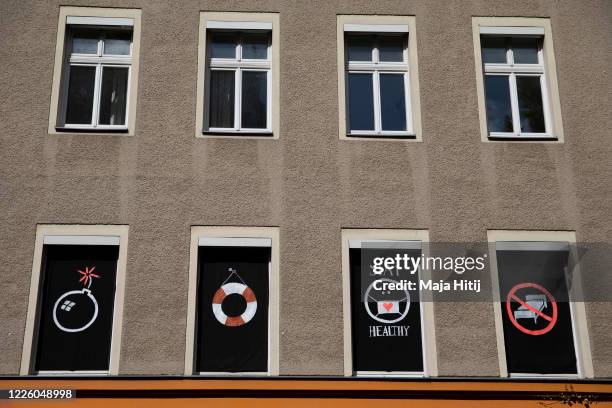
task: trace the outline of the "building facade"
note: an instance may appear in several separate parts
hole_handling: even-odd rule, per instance
[[[355,376],[396,371],[399,376],[505,378],[523,370],[513,367],[499,304],[500,242],[609,243],[612,238],[611,43],[612,2],[606,1],[448,1],[330,2],[84,1],[2,2],[0,33],[2,156],[2,271],[0,275],[0,375],[12,376],[69,371],[118,375],[223,375],[224,359],[207,358],[228,346],[227,358],[242,351],[251,340],[219,337],[204,350],[200,299],[210,287],[201,273],[207,261],[217,266],[230,259],[246,270],[268,264],[256,306],[267,313],[255,341],[265,345],[265,355],[231,371],[273,376]],[[420,363],[409,369],[379,370],[356,360],[355,311],[351,309],[351,262],[357,243],[369,240],[391,242],[429,242],[488,243],[483,253],[498,259],[483,271],[482,292],[491,296],[487,301],[420,301]],[[108,266],[110,311],[95,307],[95,315],[106,322],[100,333],[110,333],[99,366],[62,365],[71,353],[65,349],[61,360],[44,358],[44,349],[54,344],[39,315],[52,306],[51,270],[60,270],[74,252]],[[604,297],[571,301],[572,370],[555,372],[574,381],[612,378],[612,304]],[[236,322],[220,305],[211,322],[248,327],[252,301],[242,286],[233,285],[224,295],[242,294],[247,307]],[[104,291],[104,280],[87,268],[74,281],[75,288]],[[582,278],[588,282],[589,271],[581,267]]]

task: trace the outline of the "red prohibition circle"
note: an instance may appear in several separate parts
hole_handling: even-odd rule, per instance
[[[536,336],[538,335],[542,335],[550,331],[556,324],[558,316],[558,310],[556,301],[550,292],[540,285],[533,283],[522,283],[514,286],[508,293],[506,301],[506,309],[511,322],[518,329],[523,333]],[[531,310],[530,307],[516,295],[516,291],[525,288],[533,288],[538,290],[545,294],[549,301],[552,307],[552,316],[549,316],[541,312],[534,310],[533,311],[549,322],[547,326],[541,329],[535,330],[531,330],[524,327],[519,323],[516,320],[511,309],[511,301],[514,300],[527,307]]]

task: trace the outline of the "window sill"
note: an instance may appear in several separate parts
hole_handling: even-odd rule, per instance
[[[55,132],[50,132],[50,134],[85,134],[108,135],[129,135],[130,133],[128,127],[122,128],[91,128],[69,127],[55,127]]]
[[[260,131],[262,132],[254,131],[216,131],[202,131],[201,135],[197,135],[197,137],[202,138],[223,138],[230,139],[228,138],[243,139],[276,139],[273,132],[269,131]]]
[[[413,133],[349,133],[340,139],[347,140],[358,140],[381,141],[400,141],[417,142],[421,142],[421,140],[417,138],[417,135]]]
[[[525,134],[503,133],[487,133],[487,141],[498,142],[540,142],[561,143],[562,141],[558,138],[552,135],[548,134]]]

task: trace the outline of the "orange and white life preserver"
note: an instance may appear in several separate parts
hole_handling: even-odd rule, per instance
[[[213,312],[216,318],[221,324],[232,327],[240,326],[249,322],[255,315],[257,308],[257,301],[254,293],[249,287],[244,284],[236,282],[231,282],[223,285],[216,291],[213,297],[212,304]],[[231,294],[238,294],[244,297],[246,304],[246,310],[239,316],[227,316],[223,311],[221,305],[226,296]]]

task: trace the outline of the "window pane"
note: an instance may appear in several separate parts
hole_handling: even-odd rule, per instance
[[[539,39],[535,38],[513,38],[512,43],[514,59],[514,63],[521,64],[538,64],[538,57]]]
[[[379,39],[379,60],[382,62],[400,62],[404,61],[403,53],[405,41],[405,38],[398,36],[381,36]]]
[[[66,124],[92,124],[92,119],[93,103],[96,68],[91,66],[70,66],[66,113]]]
[[[104,54],[119,55],[130,55],[130,46],[132,38],[132,33],[129,31],[114,30],[108,32],[104,41]]]
[[[488,130],[491,132],[512,132],[513,130],[510,96],[509,85],[509,77],[498,75],[485,75],[486,106]]]
[[[241,107],[242,115],[242,122],[241,126],[245,128],[250,128],[265,129],[267,122],[267,72],[256,72],[242,71],[242,103]]]
[[[354,74],[352,73],[348,75],[349,105],[349,126],[351,131],[356,130],[374,130],[373,86],[372,74]]]
[[[404,74],[380,74],[381,110],[382,130],[402,131],[406,131],[406,110],[405,99]]]
[[[211,50],[211,54],[210,54],[212,58],[228,58],[232,59],[236,58],[236,53],[237,35],[234,33],[212,33]]]
[[[242,51],[242,59],[267,59],[268,41],[269,35],[266,33],[250,33],[248,34],[243,34]]]
[[[506,46],[506,38],[496,37],[482,37],[481,43],[482,45],[482,55],[483,63],[507,63]]]
[[[221,128],[234,128],[234,103],[235,81],[235,71],[224,71],[214,70],[210,72],[210,95],[209,118],[209,126]]]
[[[516,76],[517,85],[518,101],[520,114],[521,132],[536,133],[545,133],[545,127],[543,108],[540,77],[536,76]]]
[[[125,125],[128,79],[128,68],[108,67],[103,67],[102,76],[102,85],[100,103],[99,124],[108,125]]]
[[[92,30],[72,30],[72,53],[81,54],[97,54],[98,43],[99,39],[99,35],[96,31]]]
[[[372,61],[372,53],[374,42],[374,36],[358,35],[352,35],[348,37],[348,44],[347,48],[348,58],[349,61]]]

